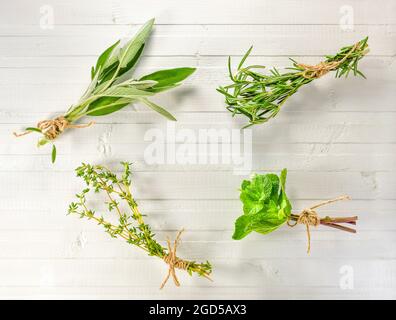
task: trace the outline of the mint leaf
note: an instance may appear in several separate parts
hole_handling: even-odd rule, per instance
[[[287,169],[283,169],[280,176],[281,188],[281,192],[279,198],[280,206],[283,213],[289,217],[291,213],[292,207],[288,198],[285,191],[286,187],[285,184],[286,186]]]
[[[271,194],[270,196],[271,200],[275,201],[276,202],[278,201],[279,191],[280,181],[279,177],[275,174],[267,174],[267,177],[271,180],[272,186]]]
[[[240,200],[242,201],[243,205],[243,211],[245,215],[248,215],[257,213],[261,211],[264,207],[264,202],[258,201],[257,200],[252,198],[247,192],[242,192],[240,195]]]
[[[235,240],[239,240],[243,238],[253,231],[252,225],[251,222],[251,215],[241,215],[235,222],[235,229],[234,233],[232,237]]]
[[[272,188],[272,184],[271,180],[267,176],[259,175],[255,175],[251,181],[243,181],[241,187],[241,193],[240,198],[243,203],[243,210],[245,214],[253,214],[258,212],[263,209],[266,200],[270,198]]]
[[[285,222],[285,216],[281,219],[278,218],[278,210],[274,211],[270,214],[268,214],[271,210],[267,211],[262,211],[255,214],[243,215],[238,218],[235,223],[235,230],[233,236],[233,240],[239,240],[245,237],[253,231],[263,234],[266,234],[272,232]]]

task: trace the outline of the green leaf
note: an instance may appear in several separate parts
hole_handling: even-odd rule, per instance
[[[150,34],[154,23],[154,19],[152,19],[145,23],[145,24],[138,32],[133,39],[132,39],[121,49],[119,54],[120,68],[131,67],[130,62],[137,61],[136,56],[141,55],[142,47]]]
[[[235,225],[234,239],[240,239],[244,237],[248,234],[253,231],[264,234],[270,233],[278,228],[287,221],[291,213],[291,206],[286,194],[285,189],[287,170],[283,169],[279,177],[274,174],[256,175],[250,180],[244,180],[241,185],[241,191],[240,198],[243,204],[244,215],[238,218]]]
[[[286,182],[287,174],[287,170],[285,167],[281,172],[280,176],[280,180],[282,191],[285,192],[286,188]]]
[[[268,200],[271,195],[272,187],[272,182],[270,178],[265,175],[255,175],[252,179],[252,181],[243,181],[241,187],[241,191],[240,198],[243,204],[243,208],[244,214],[254,214],[262,210],[264,207],[266,200]]]
[[[241,215],[235,222],[235,226],[234,233],[232,237],[235,240],[239,240],[243,238],[253,231],[252,225],[251,223],[252,219],[250,218],[253,216],[245,215]]]
[[[241,202],[242,200],[243,206],[243,211],[245,215],[255,214],[256,213],[261,211],[264,207],[264,202],[254,199],[250,196],[248,192],[241,192],[240,197]]]
[[[88,111],[84,114],[91,116],[101,116],[110,114],[114,112],[118,111],[131,103],[134,100],[124,98],[110,97],[104,97],[97,100],[90,104]]]
[[[39,139],[37,143],[37,147],[40,147],[45,145],[51,141],[48,140],[44,137],[43,137]]]
[[[96,73],[101,68],[103,69],[104,66],[106,62],[107,62],[113,51],[118,45],[120,42],[120,40],[118,40],[118,41],[108,48],[100,55],[98,59],[95,67],[91,73],[91,78],[93,79]]]
[[[242,191],[248,194],[253,199],[257,201],[266,201],[270,197],[272,189],[272,182],[268,175],[255,175],[252,179],[250,183],[251,184],[245,184],[245,188]]]
[[[52,146],[52,150],[51,159],[52,163],[55,163],[57,151],[56,150],[56,146],[54,145]]]
[[[29,127],[25,129],[25,131],[29,131],[41,133],[43,132],[38,128],[33,127]]]
[[[263,212],[260,212],[255,214],[249,215],[242,215],[236,220],[235,225],[234,233],[232,237],[235,240],[239,240],[245,237],[253,231],[263,234],[267,234],[275,230],[281,226],[286,220],[276,219],[269,217]]]
[[[174,86],[176,85],[188,77],[193,73],[194,73],[196,69],[187,67],[180,68],[170,69],[158,71],[151,74],[145,76],[140,79],[141,81],[146,80],[153,80],[159,82],[151,89],[155,92],[163,91],[165,89],[169,89],[170,86]]]
[[[251,46],[245,54],[241,60],[238,66],[238,70],[240,70],[248,56],[249,56],[253,48],[253,46]]]
[[[125,67],[120,69],[118,76],[124,75],[123,76],[127,77],[131,76],[129,71],[131,71],[138,61],[144,49],[145,45],[143,44],[136,53],[133,59],[131,59]]]
[[[291,215],[292,207],[290,202],[286,194],[286,185],[287,169],[283,169],[280,176],[281,188],[281,192],[279,196],[280,208],[282,210],[283,214],[287,216],[288,217]]]
[[[154,95],[154,93],[143,90],[140,90],[133,86],[127,86],[129,87],[123,86],[117,86],[115,87],[111,87],[102,93],[101,92],[100,96],[113,97],[117,97],[130,98],[132,99],[140,97],[145,97]]]
[[[231,62],[231,58],[229,55],[227,63],[228,68],[229,76],[232,81],[235,81],[235,79],[232,72]]]
[[[131,86],[135,88],[140,90],[144,90],[148,88],[151,88],[157,84],[157,82],[152,80],[147,80],[143,81],[131,79],[127,79],[127,80],[120,82],[117,81],[113,83],[116,85],[125,87],[126,86]]]
[[[270,180],[272,184],[271,197],[270,195],[271,200],[275,201],[276,202],[278,201],[279,189],[280,185],[280,181],[279,177],[275,174],[267,174],[267,176]]]
[[[162,107],[159,106],[147,99],[140,99],[140,101],[141,101],[153,110],[159,113],[165,117],[169,120],[174,121],[176,121],[176,118],[170,113]]]

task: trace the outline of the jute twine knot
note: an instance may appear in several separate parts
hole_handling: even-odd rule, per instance
[[[302,64],[297,64],[297,66],[303,69],[302,74],[303,78],[310,79],[319,78],[323,76],[329,72],[336,69],[358,48],[359,42],[352,47],[352,48],[344,57],[344,58],[338,61],[333,61],[329,62],[323,61],[315,65]]]
[[[310,230],[310,226],[316,227],[321,224],[321,219],[315,210],[317,208],[329,204],[333,202],[344,200],[348,200],[352,199],[348,196],[344,195],[333,199],[324,201],[317,204],[309,208],[303,209],[296,219],[294,224],[289,221],[288,219],[287,223],[290,227],[294,227],[298,224],[303,224],[306,226],[307,240],[308,241],[307,248],[307,253],[310,253],[311,243]]]
[[[172,276],[174,282],[176,286],[180,287],[180,283],[176,275],[176,273],[175,269],[187,270],[189,263],[177,257],[176,252],[177,254],[177,248],[180,242],[181,233],[185,230],[183,229],[178,232],[178,233],[174,241],[173,248],[172,247],[169,238],[167,239],[168,253],[168,254],[163,257],[164,262],[169,265],[168,273],[161,285],[160,288],[161,289],[163,288],[171,276]]]
[[[90,122],[86,124],[71,124],[64,116],[60,116],[54,119],[44,120],[37,123],[37,127],[48,140],[53,140],[57,138],[65,129],[70,128],[85,128],[93,125],[95,122]],[[28,134],[33,131],[26,131],[20,134],[14,133],[15,137],[20,137]]]

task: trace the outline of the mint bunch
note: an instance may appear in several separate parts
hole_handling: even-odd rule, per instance
[[[256,175],[250,180],[246,180],[242,181],[240,198],[243,204],[243,210],[244,214],[237,219],[235,223],[235,230],[232,239],[239,240],[243,238],[253,231],[264,234],[270,233],[278,228],[288,220],[291,216],[292,207],[286,193],[285,189],[287,169],[283,169],[279,177],[275,174]]]

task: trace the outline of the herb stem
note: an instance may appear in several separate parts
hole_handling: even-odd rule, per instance
[[[359,218],[357,216],[347,217],[338,217],[334,218],[330,217],[326,216],[328,217],[322,218],[320,220],[320,224],[326,226],[335,228],[344,231],[352,233],[356,233],[355,229],[350,228],[340,225],[340,223],[356,224],[357,219]],[[290,220],[297,221],[298,221],[300,215],[292,214],[291,213]]]

